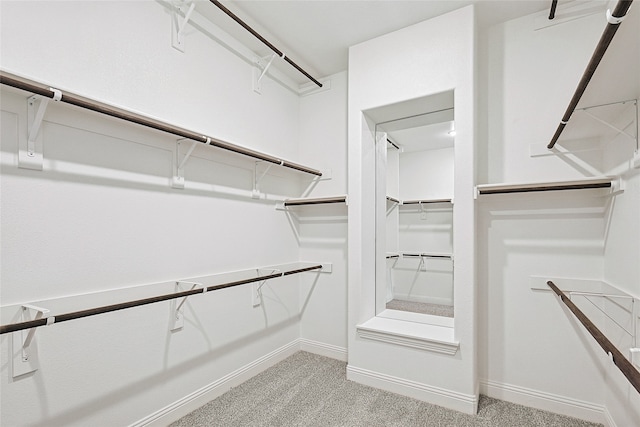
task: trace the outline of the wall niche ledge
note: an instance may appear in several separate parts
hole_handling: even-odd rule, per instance
[[[454,339],[454,331],[453,327],[408,321],[377,316],[357,326],[357,331],[358,337],[362,339],[378,341],[400,346],[413,348],[421,350],[451,355],[455,355],[459,347],[459,342]]]

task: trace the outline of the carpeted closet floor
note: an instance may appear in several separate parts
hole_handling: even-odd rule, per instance
[[[379,426],[389,427],[414,426],[463,427],[468,426],[543,427],[583,427],[599,425],[482,396],[479,403],[479,413],[473,416],[351,382],[346,379],[346,363],[305,352],[299,352],[200,408],[170,426],[175,427],[212,426],[279,426],[315,426],[319,427],[340,426]]]

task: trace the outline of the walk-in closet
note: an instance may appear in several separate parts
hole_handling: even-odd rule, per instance
[[[394,425],[488,426],[541,425],[640,427],[640,5],[634,0],[435,1],[79,0],[0,0],[0,426],[291,426]]]

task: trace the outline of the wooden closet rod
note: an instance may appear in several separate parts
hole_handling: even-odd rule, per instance
[[[597,182],[595,183],[580,183],[559,185],[522,187],[506,188],[499,188],[493,189],[489,188],[483,189],[478,187],[478,195],[495,194],[522,193],[527,192],[540,192],[549,191],[572,190],[586,189],[605,188],[611,188],[612,186],[611,182]]]
[[[346,196],[338,196],[336,197],[317,198],[297,199],[293,199],[285,200],[283,203],[284,206],[296,206],[307,205],[324,204],[345,203],[347,199]]]
[[[236,15],[227,8],[218,0],[209,0],[221,10],[258,39],[275,53],[282,58],[319,87],[324,87],[321,83],[293,61],[256,31],[252,28]]]
[[[321,269],[323,265],[313,265],[313,266],[265,275],[247,279],[215,285],[204,288],[200,288],[167,294],[110,305],[102,306],[94,308],[52,316],[24,322],[4,325],[0,326],[0,335],[7,333],[43,326],[54,323],[59,323],[67,321],[106,313],[145,305],[189,296],[237,286],[281,277],[314,270]]]
[[[587,66],[585,71],[556,131],[547,147],[549,149],[553,148],[564,129],[582,96],[614,36],[617,31],[622,20],[625,16],[631,5],[634,0],[619,0],[614,10],[611,15],[607,14],[607,19],[608,23]]]
[[[386,196],[386,200],[394,203],[399,204],[400,202],[401,201],[397,199],[390,196]]]
[[[398,150],[400,150],[400,147],[388,138],[387,137],[387,142],[392,145],[392,146]]]
[[[547,281],[547,285],[559,296],[564,303],[588,331],[606,353],[610,354],[614,363],[625,376],[633,387],[640,393],[640,373],[631,363],[593,323],[552,281]]]
[[[402,253],[403,258],[404,257],[423,258],[446,259],[450,259],[453,257],[450,255],[428,254],[429,253]]]
[[[555,14],[557,6],[557,1],[559,0],[552,0],[550,11],[548,19],[551,20],[552,20],[555,18]]]
[[[60,101],[120,119],[178,136],[216,147],[225,150],[233,152],[285,167],[318,176],[323,176],[320,171],[266,154],[239,146],[216,138],[210,137],[138,114],[68,92],[61,92]],[[2,84],[20,89],[49,98],[54,98],[57,94],[50,86],[0,71],[0,84]]]

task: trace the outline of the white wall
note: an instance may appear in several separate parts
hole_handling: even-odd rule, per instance
[[[399,178],[400,200],[437,199],[453,198],[454,189],[454,148],[445,148],[444,149],[415,151],[408,151],[400,154]]]
[[[316,343],[327,350],[325,354],[346,360],[347,334],[347,206],[342,204],[320,206],[316,205],[292,210],[291,218],[297,226],[300,249],[300,259],[331,263],[333,271],[330,275],[321,274],[317,282],[304,281],[301,288],[302,317],[301,322],[301,338]],[[347,184],[346,180],[347,164],[346,126],[347,116],[347,72],[331,75],[331,89],[300,98],[300,161],[306,164],[313,164],[322,169],[327,169],[332,179],[320,181],[317,185],[309,187],[305,193],[312,197],[332,196],[347,194]]]
[[[626,177],[625,194],[609,198],[590,191],[482,197],[478,205],[478,280],[480,287],[480,366],[481,390],[489,395],[536,407],[600,422],[612,421],[621,426],[638,424],[637,394],[621,381],[606,360],[606,356],[585,330],[550,292],[531,291],[531,287],[545,287],[545,280],[555,279],[560,288],[603,290],[595,284],[604,278],[637,295],[638,275],[637,263],[630,259],[639,257],[637,172]],[[549,181],[605,174],[619,163],[620,147],[608,145],[610,152],[590,151],[566,155],[530,156],[529,145],[545,146],[550,140],[605,26],[602,12],[542,29],[535,30],[536,14],[491,27],[481,38],[480,97],[481,129],[478,171],[479,183]],[[620,93],[621,85],[610,84],[615,80],[636,75],[633,46],[624,46],[631,67],[620,75],[620,66],[608,62],[614,53],[608,53],[583,100],[584,106],[635,98],[639,93]],[[637,31],[636,18],[630,18],[625,31]],[[601,313],[589,311],[596,323],[604,321]],[[607,90],[597,89],[597,80]],[[582,310],[594,309],[587,303]]]
[[[351,47],[349,57],[349,335],[349,367],[370,372],[370,379],[382,387],[390,385],[380,378],[393,378],[390,382],[418,384],[414,389],[428,390],[431,399],[443,405],[474,413],[477,402],[477,392],[475,363],[474,210],[472,189],[474,180],[474,16],[473,7],[468,7]],[[373,123],[367,119],[365,112],[371,109],[450,90],[455,89],[455,120],[457,131],[455,154],[456,161],[454,229],[454,249],[456,253],[455,292],[456,315],[455,320],[455,334],[460,343],[459,353],[451,357],[358,338],[356,326],[376,316],[375,287],[375,145],[372,140]],[[403,364],[389,363],[390,360],[402,360]],[[402,391],[410,394],[409,386]]]
[[[633,169],[629,160],[634,154],[638,157],[637,145],[627,137],[620,136],[612,141],[606,141],[607,147],[615,149],[605,150],[603,162],[609,173],[621,174],[625,191],[614,199],[609,207],[605,237],[604,260],[604,281],[630,295],[635,297],[635,313],[631,316],[628,311],[620,311],[619,304],[607,304],[608,312],[618,314],[615,318],[631,332],[635,325],[636,337],[631,337],[611,321],[606,326],[606,334],[625,356],[629,357],[628,350],[635,342],[636,347],[640,346],[640,312],[638,301],[640,297],[640,220],[640,169]],[[606,406],[613,422],[618,426],[633,425],[640,425],[640,395],[614,366],[607,365]],[[640,99],[640,11],[636,6],[631,11],[616,36],[626,39],[622,52],[615,51],[616,57],[610,60],[619,62],[623,57],[627,71],[625,79],[634,83],[631,93],[625,93],[625,99]],[[640,116],[636,118],[636,128],[634,132],[633,124],[625,130],[633,133],[637,132],[637,124],[640,120]],[[605,288],[605,292],[613,290]],[[611,68],[616,69],[612,63]],[[637,77],[634,82],[633,76]]]
[[[278,172],[265,178],[261,200],[250,199],[253,162],[200,146],[186,166],[186,189],[170,189],[174,138],[64,105],[50,105],[42,130],[44,142],[44,171],[17,169],[17,140],[26,138],[26,93],[2,90],[2,324],[17,320],[18,303],[37,302],[57,313],[173,291],[173,280],[299,260],[298,239],[285,213],[274,209],[276,198],[299,197],[298,173]],[[248,285],[188,299],[183,331],[168,332],[169,304],[162,303],[42,328],[37,333],[41,366],[36,373],[13,379],[8,358],[10,335],[2,335],[1,425],[126,425],[141,419],[197,391],[222,381],[227,375],[256,362],[299,339],[300,294],[298,283],[312,278],[296,276],[267,283],[262,306],[253,309]],[[251,90],[252,67],[199,31],[188,30],[186,54],[171,48],[171,16],[159,2],[2,2],[0,65],[2,69],[200,132],[298,161],[299,97],[267,77],[260,96]],[[87,293],[79,298],[56,298]]]

